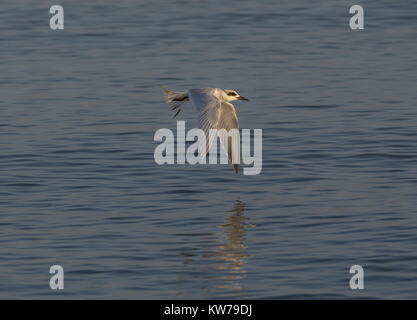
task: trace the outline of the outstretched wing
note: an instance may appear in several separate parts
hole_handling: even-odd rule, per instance
[[[233,105],[227,102],[222,102],[220,110],[221,110],[217,127],[220,140],[223,148],[228,155],[228,159],[232,162],[235,172],[238,173],[239,169],[240,157],[240,143],[239,124],[235,109],[234,109]],[[232,129],[236,129],[232,131]],[[222,130],[219,129],[226,129]]]
[[[206,136],[206,142],[204,147],[202,156],[204,157],[210,149],[214,140],[216,137],[216,132],[209,129],[216,129],[223,147],[230,161],[237,158],[232,158],[232,142],[236,143],[236,140],[232,139],[223,131],[219,129],[228,130],[235,129],[239,130],[239,124],[235,110],[232,104],[220,101],[214,94],[216,89],[194,89],[189,91],[188,95],[191,102],[197,109],[199,113],[199,123],[200,127],[204,132]],[[240,164],[233,164],[234,170],[238,173],[239,165]],[[234,150],[237,150],[237,144]],[[240,138],[239,140],[239,148],[240,146]]]

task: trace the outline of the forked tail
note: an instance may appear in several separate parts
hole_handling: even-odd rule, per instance
[[[178,115],[181,110],[181,106],[184,102],[188,101],[188,97],[187,93],[183,92],[177,92],[169,90],[162,88],[164,92],[165,98],[165,102],[172,107],[172,111],[173,110],[179,109],[178,110],[174,116],[175,117]]]

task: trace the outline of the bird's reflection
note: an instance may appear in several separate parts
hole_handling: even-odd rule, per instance
[[[218,275],[214,288],[217,291],[222,290],[226,295],[227,292],[235,294],[242,290],[241,279],[246,272],[245,267],[249,255],[247,251],[248,246],[246,238],[246,229],[255,225],[250,225],[248,219],[245,215],[245,203],[237,199],[232,209],[228,211],[224,223],[218,226],[222,231],[222,241],[216,248],[212,254],[211,258],[217,261],[210,266],[217,271]]]
[[[201,288],[205,294],[209,293],[209,297],[225,296],[230,298],[245,297],[245,291],[242,286],[242,280],[246,272],[245,267],[249,256],[246,235],[246,229],[254,226],[249,223],[249,219],[245,215],[245,205],[244,201],[236,200],[232,208],[225,212],[224,223],[217,225],[217,229],[203,235],[199,233],[193,233],[184,238],[184,234],[181,234],[181,243],[187,244],[180,251],[183,262],[186,267],[183,272],[179,274],[178,283],[183,284],[177,288],[177,297],[182,298],[190,297],[191,288]],[[203,252],[202,256],[198,252]]]

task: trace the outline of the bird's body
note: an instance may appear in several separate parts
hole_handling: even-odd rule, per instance
[[[236,100],[249,100],[239,95],[235,90],[225,90],[217,88],[206,88],[202,89],[191,89],[186,92],[178,92],[165,90],[165,102],[171,106],[173,110],[178,109],[174,117],[181,111],[182,104],[189,100],[195,107],[199,114],[199,125],[206,135],[206,142],[204,150],[204,156],[208,151],[216,135],[211,130],[221,130],[219,134],[221,142],[234,168],[236,173],[238,173],[239,167],[239,163],[234,163],[235,154],[231,154],[236,150],[240,150],[240,145],[233,149],[232,143],[237,143],[224,133],[222,129],[229,131],[233,129],[239,130],[239,124],[235,108],[230,102]]]

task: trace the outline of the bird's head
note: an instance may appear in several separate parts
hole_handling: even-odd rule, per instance
[[[250,100],[246,98],[237,93],[235,90],[224,90],[224,93],[225,91],[227,97],[227,101],[241,100],[248,101]]]

